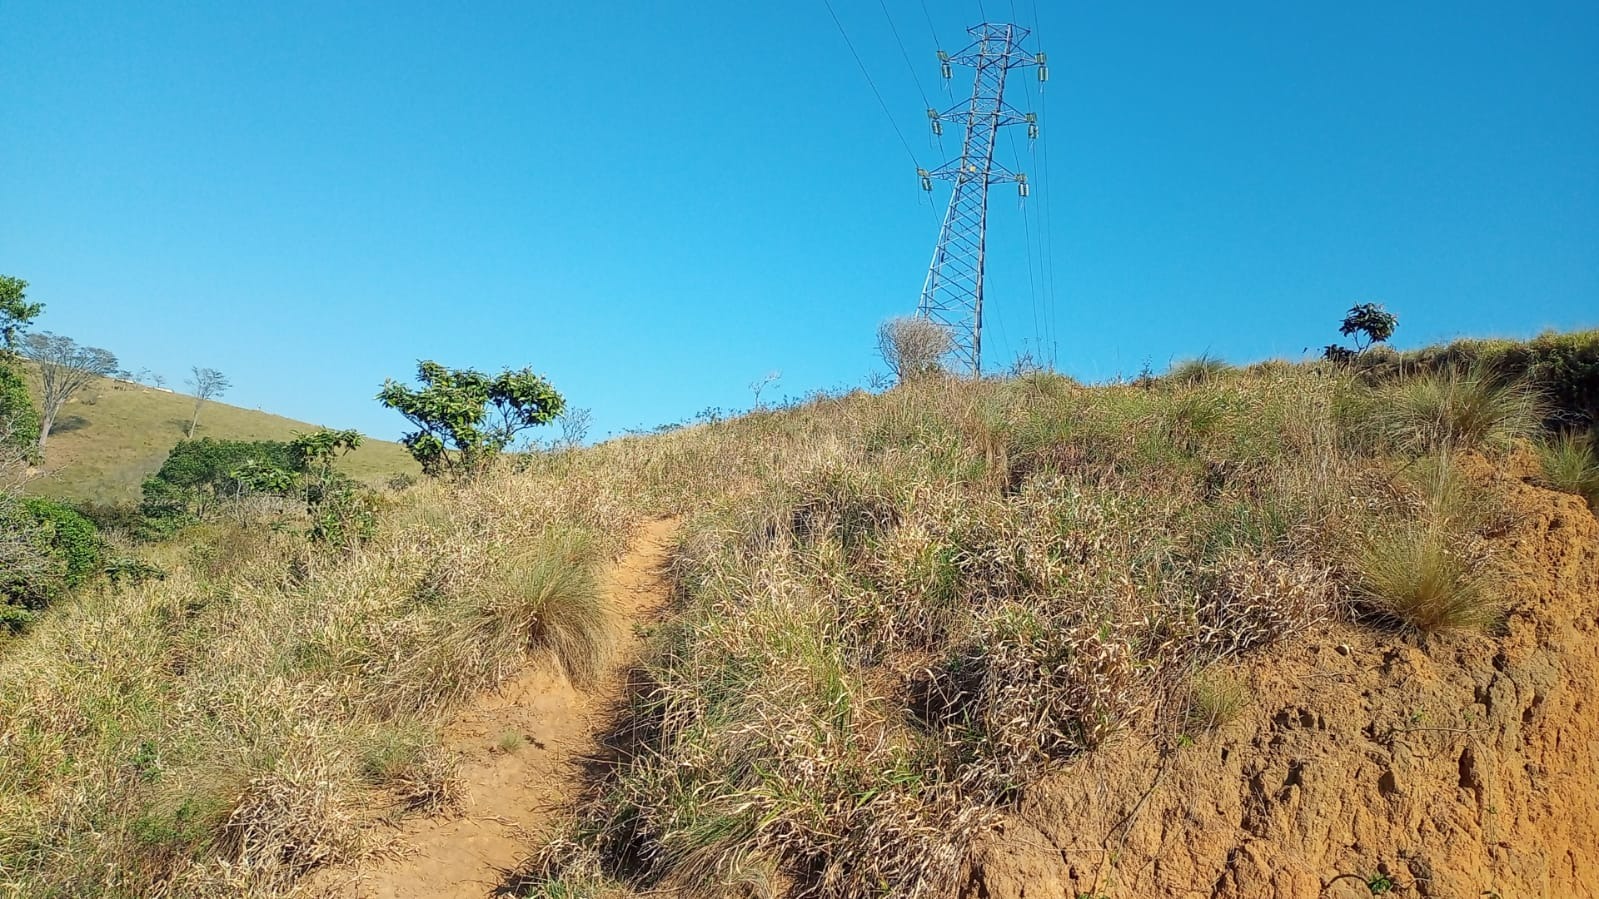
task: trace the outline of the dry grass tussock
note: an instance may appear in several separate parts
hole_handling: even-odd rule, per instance
[[[439,720],[468,694],[504,676],[531,650],[552,655],[580,678],[604,657],[608,619],[594,602],[593,566],[621,551],[631,520],[658,513],[686,516],[671,566],[677,602],[647,646],[645,681],[615,738],[621,755],[570,828],[528,866],[527,896],[603,895],[609,889],[695,887],[753,896],[944,896],[954,891],[972,837],[1041,775],[1129,734],[1170,749],[1237,714],[1248,697],[1228,681],[1231,663],[1360,610],[1399,609],[1409,587],[1382,579],[1387,561],[1412,545],[1383,535],[1423,534],[1479,571],[1478,505],[1431,443],[1393,452],[1393,430],[1368,388],[1323,367],[1267,366],[1091,389],[1042,371],[1003,381],[916,380],[877,396],[858,391],[722,422],[528,458],[466,488],[420,485],[385,512],[377,540],[344,557],[310,555],[288,535],[260,534],[208,542],[161,584],[78,598],[0,657],[0,882],[24,884],[29,895],[276,895],[312,866],[362,850],[361,810],[382,794],[394,809],[450,803],[449,765],[434,741]],[[1446,579],[1412,595],[1493,598],[1484,582]],[[1418,629],[1458,627],[1490,617],[1426,618],[1393,612]]]
[[[1592,508],[1599,510],[1599,454],[1595,448],[1594,435],[1580,436],[1570,433],[1564,433],[1539,445],[1539,456],[1544,475],[1544,483],[1553,489],[1582,496]]]

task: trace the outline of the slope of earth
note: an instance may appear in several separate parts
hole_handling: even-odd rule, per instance
[[[575,687],[546,661],[532,663],[513,679],[463,710],[445,730],[443,745],[458,757],[459,813],[408,820],[396,829],[388,852],[367,857],[347,867],[322,872],[307,885],[306,895],[358,899],[477,899],[495,892],[540,836],[545,836],[576,797],[583,761],[599,753],[598,735],[626,694],[626,675],[635,659],[638,639],[631,630],[657,615],[669,598],[661,573],[677,524],[668,518],[643,525],[628,553],[610,570],[603,583],[603,595],[623,629],[612,667],[590,691]]]
[[[48,442],[43,474],[30,483],[29,492],[60,499],[109,503],[137,499],[141,482],[160,467],[175,443],[183,439],[193,411],[194,397],[120,380],[104,379],[94,382],[64,406]],[[237,440],[284,440],[317,429],[317,425],[212,401],[204,406],[195,436]],[[369,439],[340,464],[350,476],[376,485],[399,473],[419,474],[419,468],[402,445]],[[37,403],[37,382],[30,378]]]
[[[965,895],[990,899],[1059,896],[1333,899],[1381,894],[1433,897],[1585,897],[1599,895],[1599,720],[1589,698],[1599,674],[1599,524],[1581,499],[1531,486],[1536,463],[1523,452],[1499,472],[1480,459],[1467,459],[1467,472],[1502,499],[1511,523],[1503,536],[1508,615],[1502,634],[1418,641],[1350,625],[1339,626],[1255,661],[1244,670],[1253,703],[1233,724],[1167,755],[1132,740],[1092,753],[1035,787],[977,851]]]

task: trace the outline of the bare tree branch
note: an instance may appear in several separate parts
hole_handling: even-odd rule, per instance
[[[884,322],[878,329],[878,347],[881,357],[889,367],[897,381],[902,383],[942,371],[940,359],[951,350],[953,342],[949,331],[937,323],[922,317],[897,317]]]
[[[192,377],[185,382],[194,389],[195,403],[194,410],[186,435],[188,439],[193,439],[201,409],[205,402],[214,397],[222,395],[231,385],[226,376],[218,370],[196,366],[192,370]]]
[[[42,458],[50,434],[62,406],[85,386],[95,380],[109,375],[118,370],[117,358],[107,350],[79,345],[69,337],[42,332],[23,336],[21,354],[38,365],[41,384],[41,422],[38,451]]]

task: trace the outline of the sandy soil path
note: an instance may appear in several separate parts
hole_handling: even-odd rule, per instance
[[[445,745],[459,753],[464,812],[455,815],[423,818],[403,823],[397,838],[398,855],[379,856],[338,872],[326,872],[308,885],[310,895],[351,899],[482,899],[495,894],[507,875],[527,854],[534,840],[560,819],[580,785],[578,761],[598,753],[598,738],[608,714],[626,690],[625,675],[638,655],[638,641],[633,624],[649,620],[666,602],[669,594],[661,572],[677,523],[672,519],[647,523],[626,555],[603,576],[602,591],[619,614],[619,648],[611,669],[591,691],[578,690],[548,664],[536,662],[496,691],[479,698],[446,728]]]

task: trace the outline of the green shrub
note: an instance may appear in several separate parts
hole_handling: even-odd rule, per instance
[[[0,529],[7,531],[5,564],[0,572],[0,597],[10,604],[29,610],[41,609],[98,572],[104,547],[93,523],[70,507],[44,498],[28,498],[6,504],[0,511]],[[14,612],[6,622],[14,628],[20,620]]]
[[[98,571],[103,554],[103,543],[94,524],[74,508],[53,500],[35,497],[24,500],[23,505],[37,523],[47,530],[50,548],[65,564],[64,582],[67,587],[76,587]]]
[[[1582,496],[1593,507],[1599,510],[1599,454],[1595,450],[1593,438],[1564,433],[1539,445],[1539,453],[1544,483],[1554,489]]]
[[[20,366],[0,352],[0,442],[21,448],[31,454],[35,447],[39,436],[40,419],[20,370]]]
[[[171,533],[188,520],[204,518],[222,502],[240,499],[255,492],[261,472],[286,472],[294,469],[296,462],[290,444],[278,441],[237,441],[202,438],[177,443],[161,468],[144,481],[141,510],[150,533],[157,536]]]

